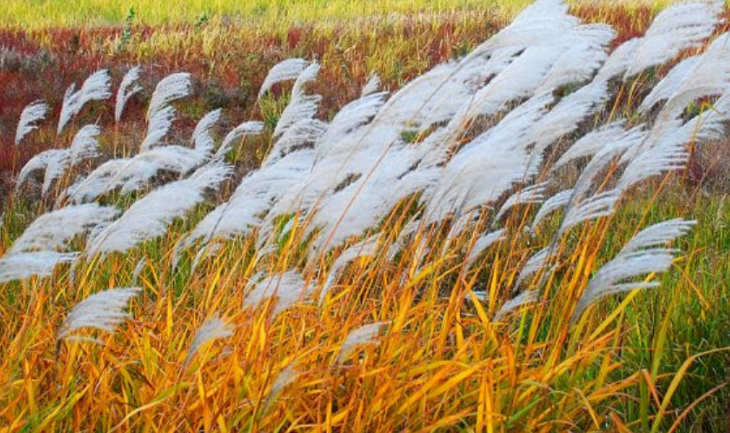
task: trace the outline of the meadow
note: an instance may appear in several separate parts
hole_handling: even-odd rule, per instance
[[[8,2],[0,19],[0,294],[0,430],[5,431],[204,431],[713,432],[730,430],[730,295],[727,123],[730,118],[730,43],[724,2],[599,3],[410,1],[372,2],[190,2],[162,9],[145,2]]]

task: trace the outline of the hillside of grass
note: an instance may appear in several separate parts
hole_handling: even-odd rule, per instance
[[[727,8],[704,2],[666,19],[659,5],[579,5],[543,0],[536,22],[514,20],[527,2],[425,1],[238,2],[221,0],[169,3],[98,1],[59,2],[6,0],[0,6],[13,13],[0,15],[0,358],[0,428],[8,431],[493,432],[721,432],[729,428],[730,378],[730,159],[730,61]]]

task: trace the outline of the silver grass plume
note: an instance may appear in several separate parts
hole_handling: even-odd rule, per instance
[[[73,340],[90,341],[101,344],[100,340],[93,338],[85,338],[72,335],[76,331],[83,328],[92,328],[112,333],[118,325],[131,318],[130,314],[124,311],[129,301],[141,292],[142,288],[118,288],[107,290],[91,295],[75,306],[64,321],[57,335],[57,340]]]
[[[60,157],[59,153],[65,153],[67,150],[57,149],[52,149],[40,153],[31,158],[22,168],[19,173],[15,185],[15,189],[18,190],[25,183],[32,173],[38,170],[45,170],[48,166],[50,162]]]
[[[140,92],[142,88],[138,83],[141,68],[139,66],[135,66],[127,72],[123,78],[117,93],[115,107],[115,119],[116,123],[120,122],[126,104],[132,96]]]
[[[276,199],[298,185],[305,179],[311,168],[314,158],[314,151],[310,149],[304,149],[289,154],[272,164],[252,172],[243,180],[227,203],[222,204],[206,216],[189,235],[182,239],[175,248],[176,256],[189,247],[198,239],[204,238],[206,242],[216,237],[229,238],[239,235],[246,235],[254,228],[262,226],[262,215],[267,213]]]
[[[376,323],[367,324],[353,330],[351,330],[342,344],[337,359],[337,363],[341,363],[347,360],[357,346],[368,345],[375,345],[379,344],[380,333],[383,326],[387,324],[387,322],[374,322]]]
[[[547,43],[558,38],[579,24],[579,19],[568,14],[568,7],[563,0],[539,0],[527,7],[505,28],[475,49],[467,58],[467,60],[492,54],[496,51],[510,47],[516,47],[520,48]]]
[[[327,279],[323,287],[320,292],[319,299],[320,304],[324,301],[339,273],[351,262],[359,258],[366,257],[371,257],[376,255],[380,246],[380,235],[376,234],[367,238],[366,239],[351,246],[344,250],[335,261],[331,268]]]
[[[266,277],[260,281],[249,285],[250,290],[244,299],[243,308],[254,308],[271,298],[274,298],[275,305],[273,315],[276,316],[290,307],[303,300],[313,291],[313,285],[306,283],[299,272],[295,270],[291,270],[286,272],[273,274]]]
[[[483,235],[477,240],[472,247],[466,259],[466,267],[470,267],[484,251],[494,244],[505,239],[506,239],[507,230],[503,228]]]
[[[570,201],[573,194],[573,189],[562,191],[554,195],[545,201],[538,211],[533,220],[531,227],[532,230],[535,231],[540,222],[546,217],[555,211],[566,206]]]
[[[561,225],[558,231],[558,235],[562,235],[570,229],[583,222],[609,216],[613,214],[617,204],[621,197],[622,190],[618,189],[613,189],[608,191],[597,193],[590,197],[574,203],[570,203],[566,211]],[[574,189],[574,196],[576,194]]]
[[[683,60],[670,70],[664,78],[652,88],[651,92],[644,98],[639,108],[639,112],[646,112],[663,100],[669,99],[694,72],[695,68],[701,59],[701,56],[694,56]]]
[[[86,249],[86,255],[91,256],[113,252],[123,252],[146,240],[158,237],[165,234],[169,225],[176,218],[182,217],[196,205],[204,200],[204,192],[222,182],[230,173],[230,167],[222,164],[212,164],[200,168],[189,178],[177,181],[159,188],[153,191],[133,204],[123,215],[90,240]]]
[[[272,404],[276,401],[283,390],[289,385],[296,381],[300,374],[296,369],[294,364],[292,363],[279,372],[266,397],[262,411],[262,414],[266,414],[271,408]]]
[[[567,212],[569,212],[571,207],[575,205],[586,197],[590,191],[594,181],[600,172],[619,156],[623,156],[626,152],[639,147],[645,142],[648,136],[648,132],[644,128],[642,124],[619,135],[615,135],[612,140],[602,141],[602,137],[597,139],[601,147],[595,154],[588,164],[584,168],[574,186],[573,191],[573,196],[570,201]],[[589,154],[595,151],[592,145],[586,142],[586,146],[580,146],[583,148],[576,151],[580,154]]]
[[[527,101],[507,114],[496,126],[478,136],[466,145],[449,161],[436,185],[431,189],[427,190],[424,197],[427,202],[426,215],[430,222],[440,221],[453,212],[458,216],[463,213],[494,201],[520,181],[524,181],[527,175],[531,175],[528,165],[529,160],[527,147],[533,137],[532,126],[545,115],[546,107],[553,99],[551,95],[545,94]]]
[[[42,191],[44,196],[49,192],[54,181],[62,176],[71,167],[83,160],[97,156],[98,152],[98,137],[101,132],[99,125],[86,125],[78,131],[74,138],[70,147],[53,153],[54,156],[49,158],[47,162]]]
[[[114,159],[106,161],[89,174],[86,178],[79,180],[67,189],[66,194],[72,202],[77,204],[95,200],[105,192],[112,178],[118,174],[131,160],[124,158],[120,159]]]
[[[500,321],[505,315],[527,304],[538,302],[539,294],[538,290],[530,289],[521,293],[514,298],[507,301],[502,306],[497,312],[494,317],[494,321]]]
[[[293,151],[307,147],[313,147],[315,142],[327,132],[327,124],[319,120],[305,118],[293,124],[276,140],[264,161],[261,165],[266,166],[272,164]]]
[[[45,214],[36,219],[13,244],[8,254],[14,254],[25,252],[44,250],[48,251],[65,249],[70,240],[79,235],[86,233],[94,227],[111,221],[119,212],[117,208],[104,206],[94,203],[66,207]]]
[[[591,79],[596,71],[601,67],[608,57],[606,50],[612,40],[616,37],[616,32],[607,24],[587,24],[579,26],[575,29],[576,36],[576,43],[563,53],[549,72],[542,81],[535,93],[540,94],[560,87],[564,85],[583,82]]]
[[[287,129],[297,122],[303,119],[313,118],[316,114],[321,100],[321,95],[307,95],[304,88],[310,83],[316,79],[320,69],[320,65],[314,62],[305,69],[297,78],[294,84],[291,95],[291,99],[289,103],[282,113],[274,130],[273,136],[277,138],[283,134]]]
[[[157,85],[151,97],[146,117],[148,124],[155,114],[173,101],[187,96],[190,94],[192,86],[190,74],[181,72],[169,75],[162,79]]]
[[[215,159],[222,159],[231,150],[234,143],[239,140],[251,135],[257,135],[261,133],[265,126],[263,122],[257,121],[248,121],[239,125],[228,133],[220,146],[217,150],[214,156]]]
[[[688,1],[673,5],[659,13],[652,23],[633,54],[633,61],[626,71],[625,78],[631,77],[652,66],[664,63],[679,54],[682,50],[699,46],[705,39],[712,35],[717,25],[721,22],[720,15],[724,8],[724,2],[720,1],[703,2],[699,1]]]
[[[40,251],[38,252],[28,252],[12,254],[7,254],[0,259],[0,283],[18,280],[23,280],[34,276],[41,277],[47,277],[52,275],[57,265],[65,263],[72,263],[78,258],[78,253],[61,253],[50,251]]]
[[[594,78],[594,82],[599,83],[603,83],[607,82],[611,79],[624,73],[629,67],[633,61],[636,52],[642,41],[641,38],[634,38],[623,43],[614,50],[599,70]]]
[[[527,187],[515,193],[506,200],[494,218],[495,222],[500,221],[502,217],[514,207],[519,205],[528,204],[533,204],[542,203],[544,199],[544,194],[548,183],[546,181],[538,184]]]
[[[194,149],[178,145],[168,145],[156,147],[139,153],[125,163],[106,184],[102,192],[105,193],[121,187],[122,195],[141,189],[148,184],[151,179],[161,171],[173,172],[182,176],[199,167],[209,159],[207,155]]]
[[[44,120],[49,110],[49,106],[42,100],[37,100],[25,107],[21,114],[19,122],[17,127],[15,139],[15,145],[19,146],[24,137],[31,132],[37,129],[38,127],[36,123]]]
[[[609,295],[633,290],[657,287],[660,283],[654,282],[625,282],[642,275],[666,272],[671,266],[676,250],[670,249],[664,246],[675,239],[688,233],[695,222],[681,219],[674,219],[656,224],[640,232],[630,240],[614,258],[599,269],[589,282],[576,307],[572,319],[573,323],[590,304]]]
[[[686,108],[691,102],[704,97],[716,96],[725,94],[730,86],[730,71],[725,67],[730,61],[730,33],[725,33],[714,40],[692,68],[692,72],[685,77],[669,97],[667,102],[659,115],[661,121],[670,121],[681,118]]]
[[[381,82],[380,78],[376,73],[372,73],[369,77],[367,82],[363,87],[361,92],[361,96],[367,96],[379,92],[381,87]]]
[[[521,271],[515,284],[515,289],[519,287],[523,281],[540,271],[546,264],[551,252],[551,247],[549,246],[534,254],[532,257],[530,257],[521,270]]]
[[[61,110],[57,133],[60,134],[71,118],[80,112],[86,103],[92,101],[105,100],[112,96],[111,89],[111,79],[107,70],[100,70],[89,76],[79,90],[75,92],[75,85],[73,84],[68,88],[65,94]]]
[[[219,121],[221,115],[221,111],[219,108],[208,113],[197,123],[192,136],[192,140],[195,150],[201,153],[206,154],[210,154],[215,146],[214,140],[210,133],[211,128]]]
[[[298,58],[294,58],[290,59],[287,59],[273,66],[269,71],[259,91],[258,98],[260,98],[275,85],[282,82],[296,79],[307,67],[308,63],[306,60]]]
[[[146,135],[140,146],[140,152],[146,151],[159,144],[168,133],[176,116],[176,111],[174,107],[170,106],[166,106],[154,112],[148,120],[147,131]]]
[[[551,170],[555,170],[564,166],[570,162],[576,159],[593,155],[599,151],[605,146],[612,142],[623,140],[627,134],[635,134],[640,132],[641,128],[634,128],[628,132],[624,130],[625,120],[618,120],[591,131],[579,139],[565,152],[561,156],[553,165]]]
[[[228,338],[232,336],[234,330],[233,326],[221,318],[220,318],[218,314],[215,314],[203,323],[196,333],[186,356],[184,363],[184,370],[188,366],[190,362],[201,347],[207,343],[216,340]]]

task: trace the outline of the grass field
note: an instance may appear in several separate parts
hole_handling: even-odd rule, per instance
[[[381,19],[401,15],[410,16],[414,14],[430,17],[441,13],[468,12],[489,13],[498,18],[511,17],[531,2],[527,0],[379,0],[365,1],[343,0],[277,0],[273,1],[255,0],[246,1],[224,0],[170,0],[163,3],[156,3],[143,0],[82,0],[74,2],[61,2],[49,0],[6,0],[3,5],[4,13],[0,20],[1,26],[26,29],[62,27],[119,26],[132,19],[139,24],[153,26],[176,24],[193,24],[210,21],[230,23],[238,26],[266,28],[273,30],[280,30],[290,26],[311,23],[322,25],[342,24],[352,20],[358,21],[367,18]],[[672,2],[672,0],[650,1],[638,1],[607,2],[603,4],[619,4],[623,7],[631,9],[638,6],[648,6],[658,9]],[[572,3],[581,5],[581,0]],[[594,5],[600,2],[590,1]]]
[[[539,39],[520,43],[501,66],[497,47],[481,60],[474,52],[510,25],[529,1],[194,1],[159,3],[113,0],[66,2],[5,0],[0,17],[0,297],[0,431],[53,431],[582,432],[723,432],[730,428],[730,219],[726,89],[730,87],[730,63],[722,45],[728,11],[716,5],[716,26],[687,12],[673,18],[707,34],[632,74],[599,77],[611,54],[580,75],[592,52],[612,53],[633,38],[652,38],[649,28],[666,3],[575,4],[566,12],[550,0],[543,14],[555,23],[608,23],[616,32],[609,38],[600,26],[581,54],[544,60]],[[161,139],[145,147],[154,125],[156,87],[164,77],[181,70],[192,74],[180,96],[159,105],[157,113],[173,106],[176,115]],[[70,104],[63,92],[102,68],[109,70],[108,96],[85,102],[64,128],[56,124]],[[106,161],[122,162],[103,191],[77,201],[76,192]],[[561,158],[583,138],[612,125],[618,131],[605,144],[563,164]],[[274,64],[299,57],[309,66],[260,94]],[[15,130],[24,108],[40,98],[50,106],[47,111],[19,141]],[[134,65],[140,65],[139,89],[115,120],[120,83]],[[218,161],[214,154],[228,132],[241,123],[261,131],[235,140]],[[479,113],[460,118],[454,102],[480,100]],[[461,68],[473,74],[445,94],[441,89]],[[571,188],[570,199],[542,216],[552,198]],[[683,79],[670,80],[693,55],[698,62]],[[374,72],[386,94],[364,92]],[[660,45],[626,61],[624,69],[663,49]],[[664,85],[665,95],[649,110],[641,105]],[[584,90],[591,90],[591,104],[567,105]],[[510,69],[521,57],[531,55],[534,67]],[[425,75],[436,82],[420,93],[414,84]],[[625,175],[643,154],[650,155],[632,178]],[[218,107],[223,111],[207,127],[198,122]],[[64,259],[48,268],[42,254],[62,254]],[[447,76],[430,75],[444,62],[455,68]],[[524,82],[515,95],[505,96],[499,90]],[[85,140],[78,138],[89,124],[100,128]],[[622,139],[634,144],[616,151],[605,150]],[[29,160],[43,166],[26,177]],[[55,156],[88,145],[77,156]],[[485,63],[471,72],[467,58]],[[104,211],[94,220],[80,210]],[[538,186],[540,199],[524,196]],[[668,29],[662,40],[680,36]]]

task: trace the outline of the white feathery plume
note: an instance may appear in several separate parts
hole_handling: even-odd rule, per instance
[[[318,238],[312,243],[310,253],[323,252],[338,245],[351,236],[360,235],[383,219],[399,201],[433,185],[437,179],[440,169],[420,163],[431,150],[428,146],[416,145],[414,146],[396,146],[389,149],[385,155],[371,155],[376,157],[369,169],[347,186],[324,196],[314,211],[311,222],[307,229],[310,233],[319,226],[322,230]],[[367,156],[358,153],[358,161],[367,161]]]
[[[189,178],[168,184],[153,191],[133,204],[122,216],[96,235],[87,245],[86,254],[90,256],[112,252],[124,252],[144,241],[164,235],[168,227],[174,219],[182,217],[196,205],[204,200],[204,193],[207,189],[215,187],[225,179],[230,173],[230,167],[220,164],[212,164],[200,168]]]
[[[568,50],[564,52],[543,80],[535,92],[537,94],[551,91],[564,85],[586,81],[592,78],[595,71],[599,69],[608,57],[607,48],[617,33],[607,24],[587,24],[579,26],[575,29],[576,41]]]
[[[541,82],[567,48],[567,42],[560,43],[556,43],[545,46],[529,47],[508,66],[485,86],[478,90],[473,97],[461,106],[449,123],[449,130],[461,130],[471,120],[478,116],[486,116],[493,115],[506,107],[509,102],[533,96]]]
[[[70,164],[74,165],[84,159],[95,157],[98,153],[98,137],[101,133],[101,128],[97,125],[90,124],[83,127],[75,135],[69,148],[70,152]]]
[[[661,101],[669,99],[693,73],[697,65],[701,61],[701,56],[693,56],[683,60],[670,70],[664,78],[652,88],[651,92],[644,98],[639,108],[639,112],[646,112],[652,108]]]
[[[642,41],[641,38],[633,38],[623,43],[612,52],[597,73],[594,79],[594,83],[603,83],[607,82],[613,78],[622,74],[628,69],[629,65],[633,62],[635,54]]]
[[[218,314],[215,314],[203,323],[196,333],[186,356],[184,363],[185,368],[188,366],[193,357],[202,346],[207,343],[216,340],[229,338],[233,335],[234,327],[218,316]]]
[[[62,176],[65,171],[70,165],[70,151],[67,149],[53,149],[45,152],[49,154],[47,161],[42,189],[42,196],[46,196],[51,189],[54,181]]]
[[[275,142],[268,154],[262,165],[265,166],[272,164],[293,151],[306,147],[313,147],[315,142],[327,131],[327,124],[316,119],[302,119],[289,127]]]
[[[381,79],[376,73],[372,73],[369,77],[366,83],[363,87],[361,92],[361,96],[367,96],[371,94],[379,92],[381,87]]]
[[[310,149],[304,149],[289,154],[276,162],[251,173],[243,180],[227,203],[220,205],[203,219],[190,234],[181,240],[176,247],[176,256],[191,245],[198,239],[205,238],[206,242],[215,237],[229,238],[238,235],[248,234],[252,229],[260,226],[262,222],[262,216],[268,212],[276,199],[289,190],[300,184],[308,174],[314,159],[314,151]]]
[[[618,156],[623,154],[642,145],[648,137],[648,132],[644,130],[643,125],[640,125],[627,131],[620,136],[616,136],[614,140],[610,140],[600,143],[603,137],[597,137],[597,141],[603,146],[596,153],[581,173],[573,188],[574,193],[569,204],[567,213],[572,206],[587,196],[596,177],[606,166]],[[586,146],[576,154],[591,153],[594,149],[586,141]]]
[[[412,128],[417,127],[419,132],[426,131],[431,125],[447,121],[455,114],[460,107],[470,100],[474,93],[491,76],[502,71],[512,59],[508,56],[503,58],[486,60],[477,58],[468,61],[444,63],[436,66],[427,72],[409,82],[390,98],[378,117],[378,123],[400,129],[404,127]]]
[[[239,125],[228,133],[224,139],[221,145],[217,150],[214,157],[216,159],[222,159],[231,149],[235,142],[251,135],[257,135],[261,133],[265,126],[263,122],[255,121],[248,121]]]
[[[566,210],[562,223],[558,232],[558,236],[564,234],[571,228],[583,222],[603,217],[612,215],[615,210],[615,206],[621,197],[622,190],[618,189],[614,189],[607,191],[598,193],[581,201],[571,202]],[[574,189],[574,200],[576,193]]]
[[[274,317],[309,296],[314,288],[312,284],[307,284],[304,280],[299,272],[295,270],[291,270],[286,272],[273,274],[266,277],[260,281],[249,285],[251,288],[244,300],[243,308],[254,308],[271,298],[275,298],[275,305],[273,313]]]
[[[214,140],[210,133],[211,128],[217,123],[221,115],[221,109],[217,109],[208,113],[197,123],[192,136],[192,141],[196,150],[201,153],[206,154],[210,154],[215,146]]]
[[[201,262],[205,259],[214,256],[222,249],[223,245],[221,243],[217,243],[212,245],[210,244],[205,245],[199,249],[191,263],[191,269],[196,269]],[[179,258],[177,253],[174,257],[174,263],[176,267]]]
[[[291,95],[291,99],[289,103],[282,113],[273,132],[273,136],[277,138],[282,135],[285,131],[297,122],[303,119],[313,118],[317,113],[321,99],[321,95],[307,95],[304,87],[316,79],[320,69],[320,65],[314,62],[305,69],[297,78],[294,84]]]
[[[337,359],[337,363],[341,363],[347,360],[357,346],[368,345],[375,345],[379,344],[380,333],[383,326],[387,324],[387,322],[374,322],[376,323],[367,324],[350,331],[344,342],[342,344]]]
[[[674,124],[669,127],[665,125],[656,125],[652,132],[654,135],[649,137],[639,148],[632,149],[631,153],[624,154],[623,160],[631,161],[624,170],[616,188],[623,191],[641,181],[668,171],[680,170],[685,167],[689,156],[686,146],[695,135],[695,125],[689,122],[683,126]]]
[[[145,186],[155,176],[162,171],[167,171],[178,174],[183,175],[200,166],[208,160],[207,155],[187,147],[176,145],[159,146],[137,154],[124,165],[107,184],[104,193],[108,192],[120,187],[123,194],[139,190]]]
[[[17,127],[15,139],[15,145],[18,146],[26,135],[38,128],[37,124],[35,123],[44,120],[49,110],[49,106],[42,100],[37,100],[25,107],[21,114],[19,122]]]
[[[486,234],[482,236],[475,242],[466,259],[466,267],[470,267],[484,251],[497,242],[504,240],[506,237],[507,230],[503,228]]]
[[[190,94],[192,86],[190,73],[174,73],[162,79],[157,85],[151,97],[146,117],[148,124],[157,112],[161,110],[173,101],[187,96]]]
[[[69,149],[51,149],[38,154],[31,158],[21,170],[16,181],[16,190],[20,187],[34,171],[44,169],[45,173],[43,187],[44,196],[50,189],[53,181],[62,175],[67,168],[77,163],[82,159],[96,156],[98,144],[97,137],[100,132],[100,128],[95,125],[85,125],[75,136]]]
[[[369,126],[371,122],[385,102],[386,93],[374,93],[360,98],[345,105],[335,116],[330,123],[325,133],[316,144],[317,162],[342,156],[349,156],[356,151],[355,146],[368,145],[362,134],[365,126]]]
[[[285,388],[296,381],[300,374],[295,368],[294,364],[292,363],[282,370],[278,374],[268,393],[263,406],[262,414],[266,414],[284,389]]]
[[[590,83],[560,100],[545,116],[532,126],[532,134],[529,140],[534,143],[531,152],[529,170],[537,170],[542,163],[545,151],[558,139],[577,130],[583,120],[592,115],[599,110],[608,97],[608,91],[606,83]]]
[[[118,325],[131,318],[131,314],[124,311],[130,300],[142,292],[142,288],[117,288],[103,291],[91,295],[75,306],[65,319],[57,335],[57,340],[79,340],[90,341],[101,344],[100,340],[93,338],[79,338],[71,334],[82,328],[93,328],[112,333]]]
[[[146,256],[141,258],[135,267],[132,273],[132,280],[134,281],[138,281],[141,274],[144,269],[147,265],[148,264],[148,260]]]
[[[518,191],[508,198],[504,203],[494,218],[495,223],[496,222],[500,221],[504,215],[514,207],[518,205],[527,204],[534,204],[541,203],[544,199],[545,190],[548,184],[546,181],[538,184],[527,187]]]
[[[0,259],[0,284],[11,281],[27,279],[34,276],[43,277],[51,276],[56,266],[63,263],[72,263],[77,259],[78,253],[60,253],[52,251],[41,251],[37,252],[28,252],[12,254],[8,254]]]
[[[349,247],[340,254],[335,261],[330,270],[326,281],[320,292],[319,299],[320,305],[324,301],[339,273],[351,262],[359,258],[366,257],[372,257],[376,255],[380,244],[380,235],[376,234],[365,239]]]
[[[627,132],[624,130],[625,120],[618,120],[605,125],[591,131],[579,139],[565,152],[561,156],[553,165],[551,170],[555,170],[576,159],[593,155],[599,151],[609,143],[625,139],[626,134],[640,134],[641,128],[635,128]]]
[[[514,287],[519,287],[521,283],[542,269],[545,265],[551,251],[551,247],[549,246],[532,255],[522,268]]]
[[[527,304],[534,303],[539,300],[539,290],[529,289],[504,303],[494,316],[494,321],[500,321],[505,315]]]
[[[116,123],[120,122],[126,104],[132,96],[140,92],[142,88],[138,83],[140,73],[141,69],[140,66],[135,66],[128,71],[123,78],[117,92],[115,108],[115,119]]]
[[[140,146],[140,153],[148,150],[160,143],[163,138],[168,134],[176,115],[176,111],[174,107],[170,106],[167,106],[155,111],[148,120],[147,133],[143,141]]]
[[[62,176],[66,170],[75,165],[82,160],[95,157],[98,153],[98,140],[97,138],[101,131],[99,125],[86,125],[78,131],[74,138],[70,147],[53,153],[52,157],[48,158],[43,184],[42,193],[45,196],[49,191],[54,181]]]
[[[17,191],[25,182],[33,172],[41,169],[45,170],[51,161],[59,157],[58,153],[67,151],[60,149],[51,149],[38,154],[31,158],[23,167],[20,171],[17,178],[15,187]]]
[[[642,275],[666,272],[671,266],[676,250],[670,249],[664,246],[678,237],[688,233],[696,222],[679,219],[675,219],[653,225],[634,236],[613,259],[601,267],[591,279],[580,299],[572,318],[573,323],[577,319],[587,306],[600,299],[612,294],[639,289],[657,287],[660,283],[654,282],[624,282]]]
[[[513,47],[521,48],[543,44],[548,44],[580,24],[579,19],[568,14],[568,7],[563,0],[538,0],[527,7],[506,27],[474,50],[467,59],[493,54],[497,50]]]
[[[548,215],[557,210],[566,206],[570,201],[573,194],[573,189],[568,189],[560,192],[547,199],[537,212],[532,223],[531,228],[534,231],[541,221]]]
[[[77,204],[95,200],[105,192],[110,181],[115,176],[129,163],[130,159],[120,158],[122,159],[114,159],[106,161],[89,174],[85,179],[81,179],[73,185],[69,187],[66,193],[72,202]]]
[[[529,176],[527,146],[532,133],[532,127],[544,114],[546,107],[552,100],[552,95],[546,94],[529,100],[510,112],[494,127],[478,136],[459,151],[447,164],[440,179],[434,188],[427,190],[424,196],[427,204],[426,215],[429,222],[441,221],[453,212],[459,214],[495,201],[518,181],[523,181]]]
[[[721,22],[720,15],[724,9],[724,1],[688,1],[675,4],[661,11],[654,20],[645,34],[633,55],[633,60],[625,74],[626,79],[652,66],[664,63],[677,55],[683,50],[698,46],[714,32],[716,26]]]
[[[76,236],[83,234],[98,225],[112,220],[119,212],[117,208],[103,206],[94,203],[67,207],[44,214],[38,218],[16,239],[8,253],[13,254],[41,250],[59,250],[66,247],[68,242]]]
[[[699,60],[671,96],[659,115],[661,121],[669,121],[680,118],[689,104],[694,101],[704,97],[724,95],[730,87],[730,71],[724,65],[730,63],[730,33],[725,33],[714,40],[709,46],[704,54],[700,56]]]
[[[294,80],[306,69],[309,64],[306,60],[298,58],[294,58],[290,59],[287,59],[273,66],[269,71],[259,91],[258,98],[260,98],[275,85],[285,81]]]
[[[68,88],[65,94],[61,110],[57,133],[60,134],[71,118],[80,112],[85,104],[91,101],[107,99],[112,96],[111,89],[111,79],[107,70],[100,70],[89,76],[79,90],[75,92],[75,85],[73,84]]]

